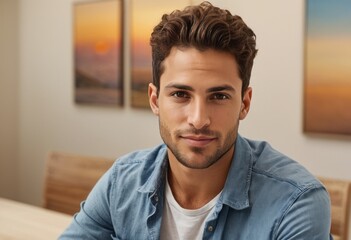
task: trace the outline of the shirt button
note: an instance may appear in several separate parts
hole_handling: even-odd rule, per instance
[[[210,225],[210,227],[209,225],[207,229],[210,233],[211,232],[214,230],[214,227]]]
[[[155,194],[154,199],[157,203],[159,200],[158,196],[156,195]]]

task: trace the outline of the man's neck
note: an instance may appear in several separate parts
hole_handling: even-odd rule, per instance
[[[211,200],[221,192],[224,186],[231,163],[234,150],[227,153],[217,162],[208,168],[204,169],[191,169],[184,166],[175,159],[170,159],[170,168],[168,174],[168,181],[174,197],[181,207],[188,209],[197,209],[203,206]]]

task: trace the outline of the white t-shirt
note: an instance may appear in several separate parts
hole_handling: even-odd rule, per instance
[[[182,208],[177,202],[174,198],[167,180],[166,184],[165,195],[165,199],[162,220],[160,236],[160,240],[198,240],[202,239],[205,225],[206,218],[210,215],[211,211],[214,207],[220,195],[220,193],[208,203],[202,207],[198,209],[191,210]]]

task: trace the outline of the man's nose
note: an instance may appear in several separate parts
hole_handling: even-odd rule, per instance
[[[196,99],[198,100],[193,100],[190,106],[188,113],[188,123],[196,129],[201,129],[209,126],[211,121],[210,118],[210,113],[207,105],[205,100],[204,100]]]

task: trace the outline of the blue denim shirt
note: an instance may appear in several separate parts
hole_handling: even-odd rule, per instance
[[[268,240],[295,240],[299,239],[312,240],[325,240],[332,239],[329,234],[330,224],[330,204],[328,194],[323,186],[304,168],[299,164],[271,148],[266,142],[253,141],[238,136],[235,145],[235,152],[223,191],[212,213],[206,221],[203,239]],[[88,197],[86,201],[82,203],[80,212],[75,215],[71,224],[59,239],[117,239],[150,240],[159,239],[162,216],[164,197],[165,178],[168,165],[165,145],[161,145],[153,149],[135,152],[120,158],[98,182]]]

